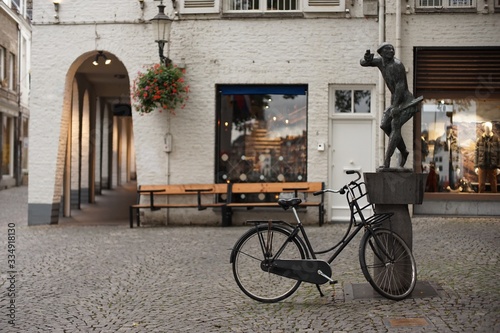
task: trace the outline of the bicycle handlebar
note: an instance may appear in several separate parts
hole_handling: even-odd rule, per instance
[[[343,187],[338,190],[329,189],[325,189],[320,191],[314,192],[313,195],[315,196],[328,192],[343,194],[345,194],[345,191],[348,187],[348,185],[344,185]],[[345,170],[346,174],[350,175],[351,174],[357,174],[357,178],[349,183],[349,185],[356,184],[356,183],[360,178],[361,180],[361,173],[357,170]]]
[[[352,174],[356,173],[357,175],[357,179],[353,180],[352,182],[351,180],[351,184],[357,182],[360,178],[361,180],[361,173],[357,170],[346,170],[346,174]]]

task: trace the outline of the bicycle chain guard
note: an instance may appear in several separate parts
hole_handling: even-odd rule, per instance
[[[330,281],[332,281],[326,277],[331,277],[332,273],[331,267],[326,261],[314,259],[292,260],[283,260],[278,259],[270,261],[264,260],[261,264],[262,270],[278,275],[292,279],[317,284],[324,284]],[[324,274],[322,275],[318,274],[320,270]]]

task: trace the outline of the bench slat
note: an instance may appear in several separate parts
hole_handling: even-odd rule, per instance
[[[133,210],[137,210],[137,224],[139,227],[139,209],[148,209],[155,210],[163,208],[197,208],[201,210],[211,207],[221,207],[223,225],[231,225],[232,208],[244,207],[248,208],[259,207],[280,207],[277,202],[233,202],[233,194],[284,193],[293,193],[297,196],[300,193],[312,193],[324,189],[324,183],[320,182],[282,182],[280,183],[242,183],[220,184],[174,184],[164,185],[160,184],[146,185],[139,186],[138,191],[138,200],[136,204],[130,206],[130,227],[133,227]],[[170,195],[180,196],[185,195],[197,195],[197,203],[154,203],[154,197],[161,196],[168,196]],[[323,224],[324,209],[323,205],[324,199],[322,194],[319,200],[302,202],[300,206],[319,207],[320,225]],[[201,203],[202,196],[213,195],[216,194],[227,194],[227,202],[218,202]],[[141,196],[149,196],[149,203],[140,203]]]
[[[150,184],[139,186],[137,192],[137,203],[130,206],[130,227],[133,228],[134,210],[136,211],[137,225],[138,227],[140,224],[139,209],[145,209],[158,210],[164,208],[197,208],[199,211],[211,207],[215,208],[222,207],[225,213],[225,202],[221,203],[214,202],[202,203],[202,196],[221,194],[227,194],[228,184]],[[190,203],[155,203],[154,198],[158,196],[171,196],[169,195],[181,196],[190,195],[188,196],[196,195],[196,202]],[[149,196],[149,203],[140,203],[141,197],[144,196]]]

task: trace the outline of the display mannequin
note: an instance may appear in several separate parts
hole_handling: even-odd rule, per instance
[[[500,142],[498,136],[493,133],[492,128],[492,122],[487,122],[483,124],[484,133],[478,138],[476,145],[476,159],[475,170],[478,175],[479,189],[479,193],[485,192],[485,183],[488,178],[491,188],[491,192],[497,193],[497,179],[498,169],[500,166],[499,162],[500,152]]]

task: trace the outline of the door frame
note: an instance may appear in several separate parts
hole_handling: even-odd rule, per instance
[[[377,122],[378,109],[377,107],[378,103],[375,85],[341,85],[331,84],[329,87],[329,113],[328,136],[328,160],[327,164],[328,170],[328,188],[333,188],[333,168],[332,164],[334,163],[333,158],[332,144],[333,138],[333,128],[335,124],[345,122],[371,122],[372,139],[370,144],[370,148],[372,152],[372,156],[368,170],[361,170],[364,172],[374,172],[375,170],[377,158],[377,141],[378,143]],[[335,90],[370,90],[371,94],[370,113],[335,113]],[[333,207],[332,204],[333,198],[327,198],[327,221],[332,221],[332,211]],[[347,202],[345,202],[345,208],[348,208]],[[330,197],[333,195],[340,195],[338,194],[331,194]]]

